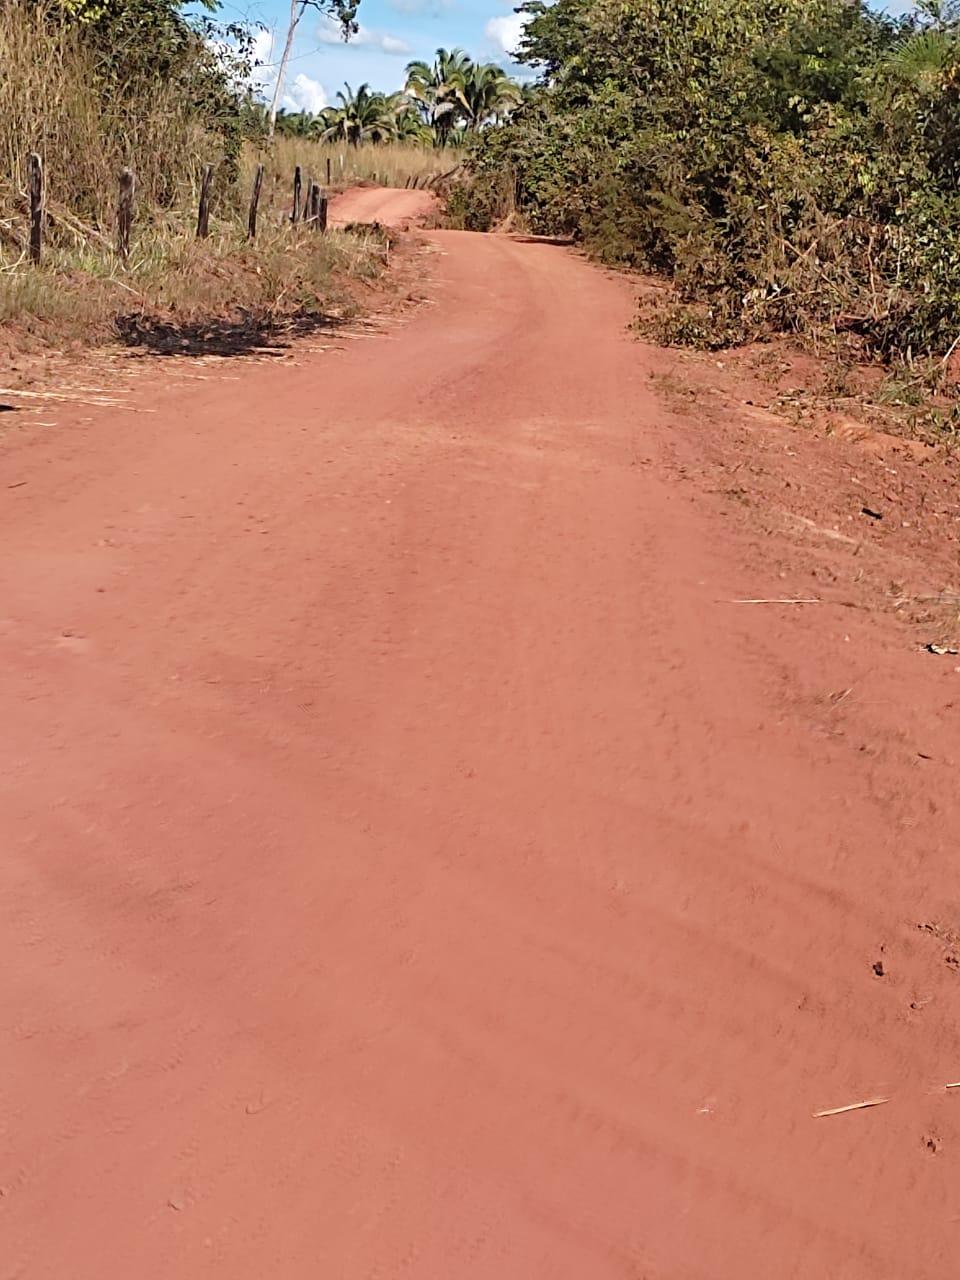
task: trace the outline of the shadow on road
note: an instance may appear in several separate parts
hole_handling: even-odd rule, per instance
[[[277,319],[268,314],[244,313],[233,319],[199,322],[161,320],[138,312],[117,317],[116,325],[120,340],[130,347],[140,348],[146,356],[244,356],[252,353],[281,355],[295,340],[321,332],[334,333],[347,322],[346,318],[312,314]]]
[[[564,246],[572,246],[576,241],[573,236],[557,236],[526,234],[511,234],[510,239],[518,243],[531,244],[544,244]]]

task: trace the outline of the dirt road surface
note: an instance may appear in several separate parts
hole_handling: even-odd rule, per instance
[[[0,1276],[5,1280],[265,1280],[604,1280],[925,1280],[953,1274],[960,1241],[960,1089],[957,964],[956,664],[915,650],[898,621],[843,605],[860,561],[840,540],[784,558],[697,469],[706,424],[667,408],[653,389],[670,356],[632,338],[633,288],[556,245],[444,232],[427,235],[421,271],[428,300],[398,324],[292,361],[153,364],[123,405],[64,406],[51,427],[10,428],[0,444],[0,1026]],[[878,1097],[886,1105],[815,1120],[812,1113]],[[811,597],[820,605],[741,605],[739,599]]]
[[[404,229],[435,210],[436,198],[430,191],[413,189],[403,190],[375,187],[352,189],[333,199],[330,208],[330,225],[341,226],[351,223],[373,223],[378,221],[387,226]]]

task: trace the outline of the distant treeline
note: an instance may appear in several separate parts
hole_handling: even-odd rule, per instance
[[[389,94],[374,91],[365,83],[354,91],[348,83],[336,96],[338,102],[316,114],[280,112],[276,121],[277,132],[351,144],[405,141],[440,147],[460,147],[482,127],[504,120],[524,98],[522,87],[495,64],[475,62],[460,49],[447,50],[438,48],[433,64],[419,61],[409,63],[404,91]]]

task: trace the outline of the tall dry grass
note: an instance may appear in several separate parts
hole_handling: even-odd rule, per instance
[[[77,26],[59,19],[51,6],[14,0],[0,0],[0,213],[8,218],[22,206],[27,155],[36,150],[44,160],[49,208],[55,217],[58,208],[102,228],[112,224],[119,170],[127,164],[136,170],[139,202],[143,208],[170,207],[193,191],[197,169],[203,162],[218,160],[223,142],[184,107],[181,89],[157,79],[131,98],[104,92],[93,52],[85,46]]]
[[[244,164],[247,178],[258,161],[265,164],[265,177],[278,187],[289,191],[295,166],[301,166],[305,182],[308,176],[322,184],[326,184],[327,160],[330,160],[332,187],[339,188],[365,181],[389,187],[406,187],[415,181],[419,187],[458,168],[463,154],[453,149],[440,150],[412,143],[397,142],[378,145],[366,144],[355,148],[345,144],[325,143],[307,138],[278,136],[270,143],[248,147]]]

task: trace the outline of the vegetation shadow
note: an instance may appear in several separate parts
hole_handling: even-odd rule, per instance
[[[346,318],[313,313],[278,318],[265,314],[243,313],[235,317],[181,322],[153,317],[139,312],[116,317],[116,328],[121,341],[129,347],[138,349],[146,356],[218,356],[226,358],[259,354],[281,355],[296,340],[323,332],[334,334],[348,322]]]
[[[523,234],[511,234],[510,239],[519,243],[556,245],[569,247],[575,244],[575,237],[571,235],[545,235]]]

